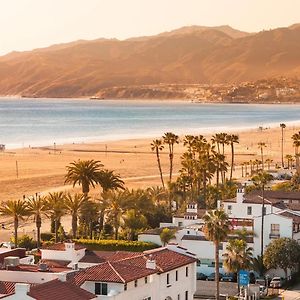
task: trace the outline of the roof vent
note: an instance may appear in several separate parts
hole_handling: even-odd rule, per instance
[[[19,265],[20,263],[20,259],[19,257],[9,256],[4,258],[4,263],[5,267],[15,267]]]
[[[147,269],[151,269],[155,270],[156,268],[156,262],[152,257],[152,255],[150,255],[146,262],[146,267]]]

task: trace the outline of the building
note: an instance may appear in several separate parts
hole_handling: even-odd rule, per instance
[[[4,287],[8,286],[6,299],[53,299],[51,298],[42,298],[42,294],[49,290],[64,290],[61,294],[65,293],[74,286],[74,291],[84,294],[85,299],[137,300],[144,299],[192,299],[196,289],[196,260],[195,255],[180,247],[172,245],[143,252],[131,252],[119,251],[115,252],[95,251],[88,251],[83,247],[69,242],[55,244],[41,250],[41,263],[37,265],[22,265],[17,263],[8,270],[0,270],[0,279]],[[78,299],[76,298],[62,298],[58,296],[54,299]]]

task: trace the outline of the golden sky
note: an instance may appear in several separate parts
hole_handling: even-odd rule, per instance
[[[53,44],[72,41],[80,39],[94,39],[102,37],[123,39],[134,36],[150,35],[189,25],[197,25],[214,26],[227,24],[237,29],[250,32],[288,26],[294,23],[300,23],[300,0],[0,0],[0,54],[4,54],[14,50],[28,50]]]

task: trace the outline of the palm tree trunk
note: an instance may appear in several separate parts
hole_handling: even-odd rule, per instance
[[[170,161],[170,173],[169,180],[171,184],[172,179],[173,165],[173,154],[171,151],[169,155]]]
[[[262,211],[261,228],[261,257],[263,257],[264,249],[264,235],[263,237],[264,231],[264,211],[265,207],[264,194],[264,184],[262,187]]]
[[[74,213],[72,216],[72,234],[74,239],[78,238],[77,237],[77,217]]]
[[[164,189],[164,186],[165,188],[164,183],[163,177],[161,164],[160,160],[159,151],[158,147],[156,147],[156,153],[158,166],[160,174],[162,185]]]
[[[15,248],[19,247],[18,246],[18,217],[15,216],[14,221],[14,240]]]
[[[39,250],[41,243],[41,238],[40,234],[41,224],[41,218],[38,214],[36,217],[36,221],[37,235],[37,247]]]
[[[232,142],[231,145],[231,165],[230,178],[230,182],[232,179],[233,170],[234,158],[234,146]]]
[[[58,220],[59,219],[55,218],[55,243],[58,243]]]
[[[262,165],[262,171],[264,171],[264,158],[263,151],[263,147],[261,147],[261,151]]]
[[[281,137],[281,156],[282,164],[282,168],[284,168],[284,155],[283,150],[284,136],[284,129],[282,126],[281,130],[282,128]]]
[[[219,293],[220,295],[219,290],[219,242],[217,241],[215,241],[215,273],[216,277],[215,275],[216,285],[216,295],[215,299],[218,300],[219,300]]]
[[[244,166],[243,165],[241,166],[242,170],[242,177],[244,177]]]

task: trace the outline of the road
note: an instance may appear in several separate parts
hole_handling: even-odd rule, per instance
[[[290,290],[288,290],[284,291],[278,298],[275,299],[288,300],[300,300],[300,284],[299,284],[295,286]]]

